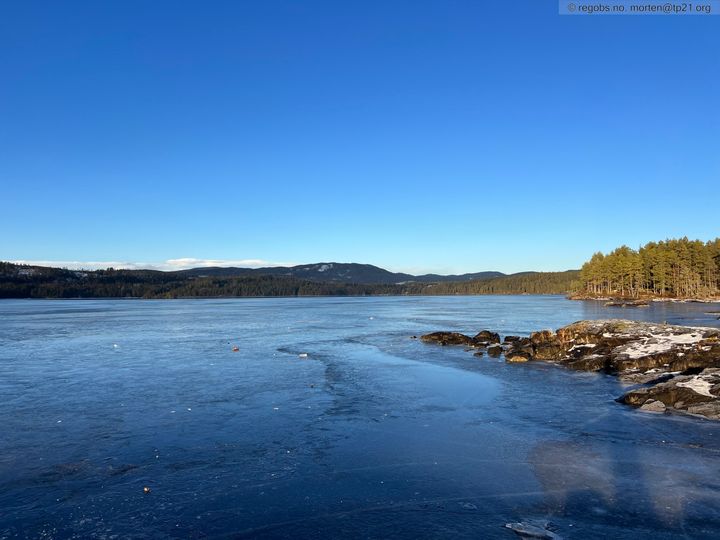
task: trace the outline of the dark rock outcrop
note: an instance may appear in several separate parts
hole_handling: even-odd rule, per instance
[[[435,332],[421,336],[421,340],[428,343],[436,343],[442,345],[467,345],[471,346],[475,345],[474,339],[461,333],[441,331],[439,332]]]
[[[605,303],[605,306],[610,307],[649,307],[649,300],[617,300],[615,301],[610,301]]]
[[[495,344],[500,343],[500,338],[499,334],[487,330],[483,330],[476,334],[473,339],[476,343]]]
[[[528,352],[520,350],[515,350],[506,352],[505,357],[507,362],[514,363],[518,363],[527,362],[531,360],[532,358],[531,354]]]
[[[506,360],[511,362],[516,361],[527,361],[531,359],[534,353],[534,349],[530,338],[519,338],[506,344],[505,345],[505,356]],[[525,358],[525,360],[521,360],[521,358]],[[516,360],[511,360],[512,357]]]
[[[487,348],[487,352],[488,356],[495,358],[500,357],[503,352],[503,348],[498,344],[494,344],[496,345],[492,345]]]
[[[662,410],[675,410],[703,416],[714,419],[720,419],[720,368],[705,368],[700,373],[693,375],[679,375],[653,386],[636,389],[627,393],[619,399],[620,402],[654,412]]]
[[[487,330],[482,330],[473,337],[468,336],[464,334],[456,332],[443,331],[435,332],[421,336],[421,341],[432,343],[438,343],[442,345],[463,345],[473,347],[484,347],[493,344],[500,344],[500,337],[498,333],[491,332]]]

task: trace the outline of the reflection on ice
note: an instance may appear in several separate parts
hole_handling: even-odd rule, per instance
[[[616,488],[611,467],[611,462],[607,457],[588,447],[584,447],[577,443],[549,441],[541,443],[529,452],[528,461],[544,490],[551,507],[562,512],[573,497],[582,497],[586,500],[592,499],[601,502],[606,507],[611,507],[615,502]]]

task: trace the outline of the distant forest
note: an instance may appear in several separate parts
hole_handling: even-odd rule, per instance
[[[560,272],[527,272],[494,278],[461,282],[450,282],[430,284],[426,284],[410,294],[456,295],[512,294],[565,294],[571,291],[579,278],[579,271],[575,270]]]
[[[301,268],[315,279],[286,275],[260,274],[224,275],[234,269],[196,269],[192,271],[165,272],[146,270],[118,270],[112,269],[88,271],[0,263],[0,298],[168,298],[213,297],[419,295],[544,294],[569,294],[574,298],[622,297],[712,298],[720,296],[720,238],[707,242],[683,238],[649,243],[635,250],[623,245],[606,255],[597,252],[580,270],[560,272],[528,272],[506,275],[491,272],[471,275],[483,277],[458,281],[415,281],[359,283],[342,281],[337,273],[333,279],[328,279],[330,264],[320,265],[314,274],[306,267]],[[367,265],[343,264],[338,267],[362,272],[354,274],[360,279],[405,279],[405,274],[395,274]]]
[[[334,281],[323,281],[271,275],[231,276],[189,276],[183,272],[166,272],[143,270],[118,270],[112,269],[88,271],[0,263],[0,298],[126,298],[237,297],[278,296],[359,296],[382,295],[456,295],[479,294],[564,294],[569,292],[579,275],[578,271],[550,273],[529,272],[499,277],[490,276],[485,278],[467,281],[429,283],[421,282],[385,283],[346,283]]]
[[[706,242],[683,238],[649,243],[641,247],[637,251],[625,246],[619,247],[607,255],[597,252],[583,266],[580,273],[580,283],[576,290],[577,295],[598,296],[642,297],[646,296],[661,297],[694,298],[717,297],[720,292],[720,238]]]

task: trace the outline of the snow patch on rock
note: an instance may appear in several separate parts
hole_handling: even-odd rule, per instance
[[[690,380],[683,382],[678,382],[677,385],[679,387],[683,387],[688,388],[694,391],[699,394],[714,398],[715,396],[710,393],[710,388],[714,385],[700,375],[695,377]]]
[[[670,333],[658,334],[653,333],[641,340],[617,347],[614,352],[618,354],[625,354],[628,358],[633,359],[641,358],[647,356],[663,353],[697,344],[704,339],[702,333],[680,334],[674,334]]]

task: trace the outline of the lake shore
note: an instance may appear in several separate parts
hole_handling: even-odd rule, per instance
[[[556,331],[542,330],[531,333],[528,337],[506,335],[502,341],[498,333],[484,330],[472,337],[456,332],[435,332],[421,336],[421,341],[443,345],[462,345],[476,351],[475,356],[504,357],[507,363],[523,363],[537,361],[557,364],[574,370],[600,372],[617,376],[630,388],[616,401],[650,412],[676,412],[720,421],[720,328],[682,326],[617,319],[591,321],[585,320],[560,328]]]
[[[720,297],[716,296],[702,297],[686,297],[643,296],[637,297],[626,296],[592,295],[581,293],[571,293],[566,296],[569,300],[592,301],[602,301],[628,305],[633,304],[640,305],[644,305],[650,302],[690,303],[720,303]]]

